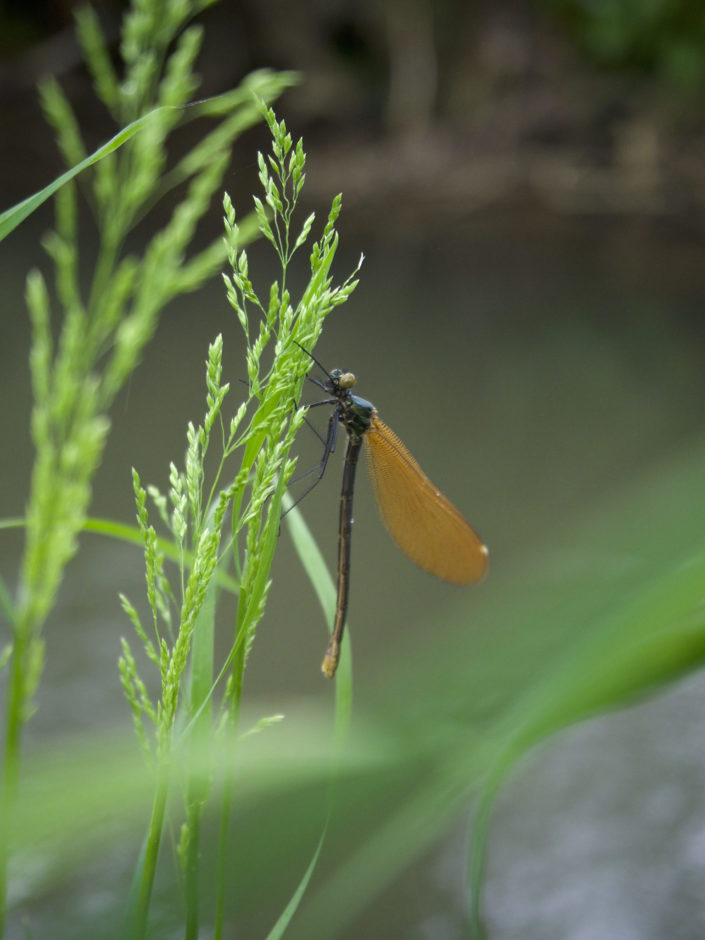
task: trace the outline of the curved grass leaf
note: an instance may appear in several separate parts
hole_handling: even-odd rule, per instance
[[[163,106],[152,110],[128,125],[84,159],[39,191],[6,210],[0,213],[0,242],[64,185],[86,169],[92,166],[120,147],[152,121],[164,113],[198,106],[195,113],[217,115],[225,113],[235,105],[243,103],[243,95],[247,92],[251,96],[254,90],[261,96],[267,96],[267,89],[263,89],[260,83],[255,82],[252,89],[235,89],[213,97],[182,107]],[[294,80],[293,73],[286,73],[281,79],[285,86]],[[252,113],[256,114],[256,108],[253,104]]]

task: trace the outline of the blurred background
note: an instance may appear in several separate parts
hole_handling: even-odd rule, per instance
[[[308,159],[302,214],[314,209],[321,221],[334,194],[344,193],[336,276],[341,281],[365,253],[360,284],[351,301],[329,319],[316,354],[325,364],[355,371],[359,387],[489,544],[492,568],[488,582],[465,596],[413,569],[383,533],[365,479],[358,485],[351,607],[358,703],[387,683],[383,664],[457,643],[456,634],[429,633],[439,609],[472,629],[476,603],[490,603],[506,575],[562,545],[581,551],[583,527],[607,505],[639,489],[649,516],[649,478],[678,461],[701,440],[705,365],[705,19],[698,5],[682,0],[619,0],[595,5],[573,0],[382,0],[225,0],[203,13],[202,98],[229,89],[254,67],[296,69],[302,81],[274,105],[295,137],[303,136]],[[705,754],[701,729],[705,684],[698,673],[640,706],[590,720],[545,742],[519,765],[500,801],[492,837],[486,896],[489,936],[507,940],[697,938],[705,931],[702,885],[705,866]],[[112,436],[96,484],[93,515],[133,521],[130,467],[166,490],[169,461],[183,457],[186,423],[202,415],[207,344],[222,331],[232,383],[244,374],[240,330],[218,283],[169,307],[137,373],[114,407]],[[27,745],[38,748],[57,731],[119,727],[128,718],[116,668],[120,635],[129,632],[116,592],[141,599],[144,584],[140,551],[86,537],[47,629],[47,667]],[[8,207],[48,183],[63,168],[37,102],[36,83],[45,74],[57,76],[73,104],[90,148],[115,131],[95,100],[72,28],[72,1],[5,0],[0,15],[0,208]],[[268,713],[332,695],[319,673],[326,626],[283,527],[267,613],[250,661],[247,695]],[[47,205],[4,241],[0,255],[2,441],[0,517],[22,515],[31,463],[28,326],[23,297],[26,272],[36,264],[50,272],[39,241],[53,220]],[[465,816],[355,919],[346,936],[464,937]],[[302,509],[334,568],[340,476],[340,457]],[[239,140],[226,184],[240,215],[248,212],[257,186],[256,151],[270,145],[261,127]],[[91,873],[105,888],[132,863],[124,846]],[[3,574],[13,583],[23,539],[17,531],[0,539]],[[251,265],[264,293],[276,270],[267,245],[250,248]],[[123,2],[94,3],[107,34],[117,39]],[[78,881],[66,890],[77,919],[91,907]],[[314,435],[301,443],[301,468],[320,459]],[[221,231],[221,208],[215,204],[204,244]],[[91,263],[91,230],[87,223],[85,265]]]

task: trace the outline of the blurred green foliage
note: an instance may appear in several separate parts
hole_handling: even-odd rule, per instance
[[[580,47],[600,65],[649,74],[676,90],[687,93],[700,89],[705,83],[705,5],[688,0],[579,0],[544,0],[546,7],[557,17]]]

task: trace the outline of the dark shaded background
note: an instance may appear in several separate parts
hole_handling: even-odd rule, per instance
[[[415,196],[414,215],[422,208],[460,216],[484,206],[536,204],[558,211],[599,212],[669,218],[700,229],[702,219],[705,140],[702,111],[705,29],[699,9],[684,0],[654,0],[646,5],[627,0],[590,5],[571,0],[482,2],[407,0],[288,3],[284,0],[218,2],[201,16],[208,37],[200,66],[204,95],[234,86],[253,67],[300,69],[304,85],[284,102],[291,124],[306,135],[317,171],[310,179],[318,192],[328,193],[332,182],[319,165],[345,175],[348,206],[380,205],[377,200]],[[72,3],[6,1],[0,14],[1,90],[5,124],[24,131],[7,135],[3,157],[14,169],[2,178],[2,195],[11,198],[56,168],[55,155],[38,114],[34,85],[45,72],[61,78],[82,118],[86,137],[92,128],[98,141],[109,127],[89,88],[72,28]],[[96,2],[106,33],[117,38],[123,2]]]
[[[225,91],[256,67],[298,69],[303,80],[275,105],[295,135],[303,135],[309,159],[304,211],[324,210],[334,192],[344,191],[338,278],[342,279],[365,251],[362,281],[351,302],[328,322],[318,353],[324,362],[356,371],[361,388],[488,541],[494,571],[534,556],[613,493],[675,453],[702,427],[705,194],[705,24],[697,5],[671,0],[586,5],[575,2],[293,2],[222,2],[204,14],[203,96]],[[705,907],[693,887],[705,868],[702,740],[693,717],[704,705],[705,689],[698,676],[677,690],[621,715],[597,719],[549,743],[518,772],[500,807],[488,887],[491,936],[504,938],[700,937]],[[132,520],[130,467],[165,488],[169,462],[183,453],[186,423],[202,413],[203,365],[209,340],[222,331],[233,376],[241,369],[241,340],[219,283],[170,307],[142,365],[114,408],[112,434],[97,482],[93,513]],[[116,667],[119,636],[128,631],[115,594],[141,597],[143,578],[139,552],[86,539],[47,630],[48,657],[38,713],[30,726],[30,747],[52,734],[126,719]],[[17,2],[0,10],[0,204],[7,207],[46,183],[62,169],[33,90],[42,74],[56,74],[77,110],[89,148],[115,130],[93,97],[72,30],[71,3]],[[455,592],[415,572],[383,536],[364,482],[358,500],[351,619],[358,677],[380,676],[380,661],[403,650],[407,634],[424,636],[431,613],[460,603]],[[24,276],[33,264],[49,269],[38,244],[52,217],[46,206],[4,242],[0,260],[2,440],[0,515],[21,515],[31,461]],[[270,602],[248,674],[248,693],[277,711],[282,698],[330,694],[317,675],[325,628],[284,533]],[[385,896],[349,936],[462,937],[464,831],[462,827]],[[237,206],[246,212],[256,185],[256,150],[269,144],[258,129],[238,142],[227,184]],[[338,479],[333,470],[304,510],[325,551],[334,559]],[[17,535],[2,535],[2,569],[11,579],[22,544]],[[275,272],[264,244],[251,250],[252,267],[267,281]],[[107,33],[116,37],[122,4],[97,3]],[[302,467],[317,461],[314,441],[302,444]],[[109,885],[120,859],[91,874]],[[216,205],[204,241],[220,231],[220,208]]]

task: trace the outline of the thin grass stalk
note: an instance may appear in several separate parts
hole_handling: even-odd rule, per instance
[[[143,940],[147,935],[148,917],[155,877],[160,847],[169,790],[169,760],[164,760],[158,770],[153,804],[140,880],[132,937],[136,940]]]
[[[228,839],[234,787],[234,779],[233,762],[229,760],[224,777],[223,789],[220,806],[216,868],[216,889],[214,923],[214,940],[223,940],[226,889],[227,879],[227,864],[229,845]],[[237,720],[236,709],[233,698],[232,713],[228,718],[228,730],[235,728]],[[236,738],[234,734],[228,738],[234,742]]]
[[[24,672],[24,664],[27,630],[24,620],[18,620],[15,627],[13,654],[10,661],[8,700],[5,731],[4,758],[2,781],[2,796],[0,804],[0,937],[4,936],[6,912],[7,884],[7,873],[12,841],[12,823],[18,788],[20,755],[23,722],[21,716],[23,706]]]
[[[203,804],[193,791],[189,792],[189,804],[187,812],[188,832],[188,845],[184,868],[185,882],[186,923],[185,930],[185,940],[198,940],[199,926],[199,888],[198,884],[199,868],[200,838]]]

